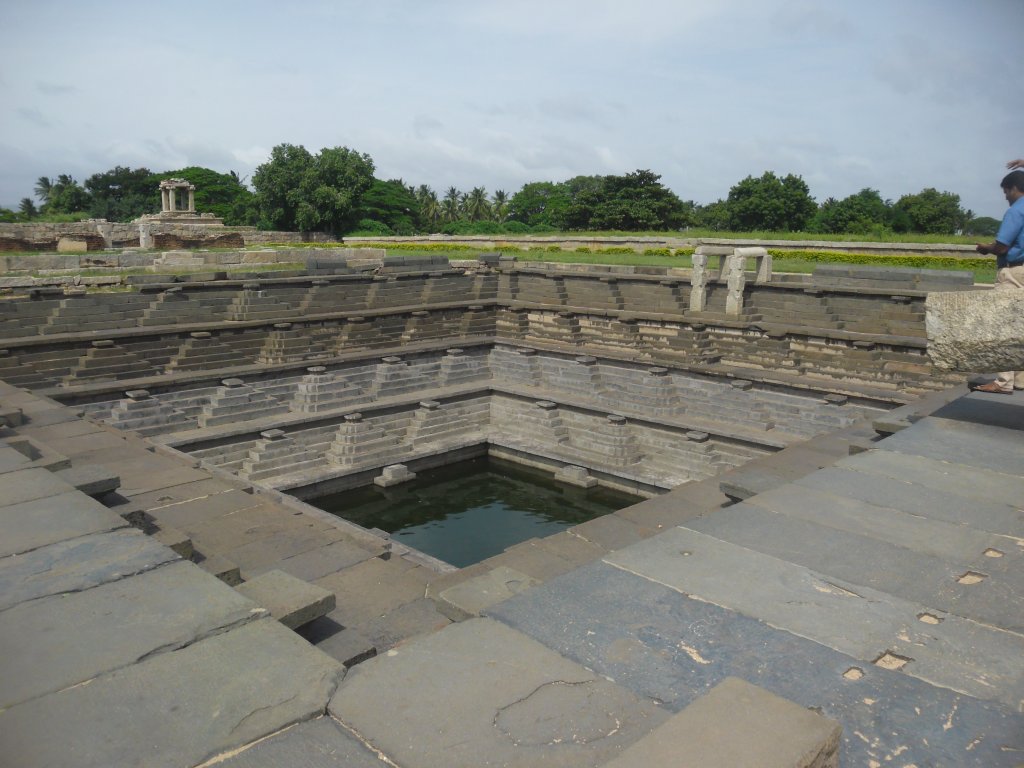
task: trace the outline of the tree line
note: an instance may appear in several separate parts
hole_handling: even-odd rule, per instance
[[[0,210],[0,220],[30,220],[38,215],[77,214],[125,222],[159,210],[158,182],[169,177],[184,178],[195,185],[196,209],[222,218],[228,225],[251,225],[270,230],[328,232],[335,235],[494,234],[549,233],[559,231],[677,231],[689,228],[739,232],[764,231],[883,236],[890,233],[994,235],[999,221],[963,209],[958,195],[929,187],[891,202],[869,187],[840,200],[831,197],[817,204],[802,177],[768,171],[758,177],[748,176],[731,187],[727,197],[705,205],[683,200],[661,183],[659,175],[645,168],[621,175],[577,176],[562,182],[529,182],[511,196],[502,189],[489,194],[483,186],[464,191],[452,186],[440,193],[425,184],[414,186],[401,179],[379,180],[371,156],[345,147],[325,148],[315,154],[298,145],[280,144],[253,174],[251,191],[234,171],[224,174],[197,166],[158,173],[119,166],[91,176],[81,185],[68,174],[40,178],[34,188],[35,199],[23,197],[18,212]]]

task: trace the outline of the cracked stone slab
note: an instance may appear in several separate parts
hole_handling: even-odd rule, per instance
[[[1013,707],[993,701],[983,701],[874,664],[865,663],[812,640],[769,626],[763,621],[714,605],[601,562],[587,565],[500,604],[492,612],[493,617],[640,695],[660,702],[672,712],[680,711],[729,676],[738,677],[802,706],[815,709],[843,726],[842,765],[953,765],[980,768],[1017,768],[1024,743],[1024,716]]]
[[[181,559],[173,551],[134,529],[123,529],[112,532],[91,535],[49,545],[24,554],[0,559],[0,611],[19,603],[49,595],[83,590],[150,570],[166,563]]]
[[[103,768],[115,765],[179,766],[196,764],[322,713],[342,673],[340,665],[273,620],[263,619],[100,677],[87,684],[37,698],[0,712],[0,753],[13,764],[23,766],[68,765]]]
[[[0,658],[4,659],[4,673],[0,678],[0,709],[82,682],[155,653],[174,650],[206,636],[266,614],[230,588],[199,570],[191,563],[179,562],[78,593],[56,595],[24,603],[0,613]]]
[[[1024,699],[1024,672],[1018,660],[1024,657],[1024,636],[951,615],[879,591],[830,578],[800,566],[684,528],[678,528],[606,557],[604,561],[625,571],[717,605],[763,621],[769,625],[815,641],[869,664],[888,650],[912,660],[902,671],[906,674],[983,699],[993,699],[1015,707]]]
[[[0,557],[26,552],[50,544],[83,536],[127,527],[128,523],[119,515],[82,493],[74,490],[63,494],[0,507],[0,526],[3,530],[3,536],[0,540]]]
[[[960,616],[1017,632],[1024,630],[1024,616],[1012,607],[1019,605],[1024,576],[1019,570],[1000,567],[1002,561],[1020,562],[1021,554],[1008,549],[1004,558],[990,558],[980,552],[973,560],[955,560],[909,549],[881,538],[870,537],[767,509],[748,502],[741,502],[689,523],[687,527],[746,548],[797,564],[827,576],[876,590]],[[980,572],[985,577],[968,585],[957,580],[969,572]]]
[[[418,639],[355,667],[332,700],[329,712],[405,768],[449,768],[453,766],[503,765],[507,768],[576,768],[601,765],[668,718],[664,711],[516,631],[488,619],[472,619]],[[439,707],[438,696],[444,696],[444,705]]]
[[[218,763],[219,768],[282,768],[286,766],[296,768],[381,768],[384,764],[379,756],[329,717],[325,716],[312,721],[301,723],[258,743],[231,757]]]

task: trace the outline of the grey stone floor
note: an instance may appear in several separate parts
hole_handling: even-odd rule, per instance
[[[723,729],[734,746],[752,745],[757,765],[783,765],[738,708],[703,707],[715,721],[699,721],[693,704],[734,690],[736,677],[775,696],[755,699],[776,714],[771,733],[794,745],[829,719],[840,723],[842,766],[1012,766],[1024,763],[1024,612],[1022,527],[1024,394],[1009,397],[951,392],[887,417],[882,441],[862,425],[780,452],[720,479],[740,503],[731,504],[716,479],[695,483],[552,538],[526,542],[485,563],[446,574],[276,495],[256,493],[235,478],[213,475],[134,436],[79,419],[73,410],[0,383],[0,412],[19,415],[0,434],[0,763],[13,766],[223,765],[232,766],[588,766],[629,764],[630,755],[658,755],[656,765],[674,765],[693,734]],[[338,607],[296,634],[208,571],[224,559],[237,566],[244,579],[276,568],[335,592]],[[69,466],[116,473],[120,489],[96,502],[58,474]],[[125,521],[148,515],[150,533],[182,533],[206,562],[191,563]]]

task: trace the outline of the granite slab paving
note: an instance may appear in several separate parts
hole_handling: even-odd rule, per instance
[[[0,557],[22,553],[50,544],[81,536],[124,528],[129,525],[123,518],[94,500],[75,490],[61,494],[8,505],[0,501],[0,526],[5,534],[0,539]]]
[[[424,597],[426,589],[424,582],[406,568],[404,563],[394,563],[377,558],[372,558],[319,579],[314,583],[335,594],[338,607],[327,616],[343,627],[356,626],[384,615],[402,605]]]
[[[67,766],[107,768],[115,765],[192,766],[299,722],[321,716],[343,672],[340,665],[270,618],[263,619],[99,677],[84,685],[39,697],[0,712],[0,753],[15,766]]]
[[[802,567],[684,528],[677,528],[643,543],[605,557],[605,562],[634,574],[819,643],[870,664],[887,652],[912,660],[903,667],[905,673],[946,688],[1017,707],[1024,702],[1024,636],[951,615],[865,587],[822,576]]]
[[[888,437],[878,445],[888,451],[926,457],[955,464],[1010,474],[1019,474],[1024,462],[1024,443],[1019,430],[949,419],[926,417],[909,428]]]
[[[931,519],[926,514],[905,512],[897,506],[901,497],[895,496],[884,506],[849,498],[843,495],[799,485],[788,485],[748,499],[746,503],[798,518],[884,541],[915,551],[958,562],[970,562],[990,548],[1005,549],[1012,546],[1016,550],[1015,539],[968,527]],[[940,508],[945,505],[940,501],[936,506]]]
[[[1024,616],[1018,611],[1008,611],[1006,599],[1017,587],[1021,575],[1011,574],[1004,578],[986,578],[968,585],[960,585],[957,580],[979,567],[974,561],[955,561],[908,549],[883,540],[846,531],[769,510],[747,502],[741,502],[686,524],[690,528],[750,549],[801,565],[819,573],[900,597],[942,611],[1007,629],[1024,632]]]
[[[0,709],[74,685],[155,654],[176,649],[267,614],[226,585],[208,577],[191,563],[173,562],[142,574],[75,593],[55,595],[23,603],[0,612],[0,656],[5,674],[0,675]],[[74,631],[60,631],[71,626]]]
[[[5,474],[2,479],[3,494],[0,504],[7,505],[12,505],[41,498],[50,497],[74,491],[74,487],[48,470],[41,468],[15,469]]]
[[[415,640],[353,668],[332,699],[329,713],[404,768],[476,768],[487,764],[515,768],[600,766],[666,719],[668,714],[651,702],[566,659],[523,634],[488,619],[472,619]],[[438,691],[447,691],[442,707],[438,701]]]
[[[261,500],[253,495],[237,489],[228,489],[223,491],[181,501],[168,501],[155,506],[142,502],[143,506],[154,519],[175,527],[184,528],[218,517],[261,504]],[[133,501],[140,504],[139,497],[134,497]]]
[[[49,595],[80,591],[147,571],[180,558],[176,553],[135,529],[123,529],[115,531],[90,535],[41,547],[25,554],[0,558],[0,611],[26,601]]]
[[[897,480],[911,484],[915,487],[924,486],[941,493],[963,498],[976,500],[993,505],[1004,505],[1016,508],[1020,506],[1020,499],[1024,497],[1024,477],[1017,472],[1001,472],[975,467],[963,466],[943,460],[888,451],[879,444],[879,448],[843,459],[836,466],[873,476],[878,476]]]
[[[931,417],[995,426],[1019,431],[1024,430],[1024,396],[1016,392],[1012,397],[996,397],[985,393],[973,392],[946,404],[932,412]]]
[[[601,562],[582,567],[491,608],[488,615],[541,642],[557,652],[676,713],[732,675],[839,722],[843,726],[842,765],[949,765],[1000,768],[1018,765],[1024,745],[1024,716],[1013,708],[934,686],[902,673],[867,663],[810,640],[782,630]]]
[[[608,764],[606,768],[674,768],[681,764],[711,768],[838,768],[838,749],[842,730],[838,723],[736,678],[727,679],[651,733],[631,746]]]
[[[1024,512],[1013,505],[967,495],[974,485],[942,489],[867,471],[859,471],[846,462],[842,462],[833,467],[823,469],[796,481],[794,485],[826,492],[881,507],[898,509],[905,513],[1003,535],[1024,538]],[[887,456],[899,455],[883,452]],[[1020,491],[1024,495],[1024,482]]]
[[[380,768],[386,764],[377,752],[373,751],[329,716],[324,716],[311,721],[300,723],[257,743],[241,752],[216,764],[220,768]]]
[[[339,540],[283,559],[276,564],[277,568],[305,581],[314,581],[379,555],[384,551],[383,546],[372,550],[346,540]]]

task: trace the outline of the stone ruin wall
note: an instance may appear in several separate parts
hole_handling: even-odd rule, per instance
[[[399,348],[415,342],[456,344],[463,338],[498,338],[526,345],[547,345],[592,354],[617,356],[722,375],[780,380],[828,390],[868,390],[882,398],[903,401],[961,380],[957,375],[936,371],[926,356],[923,290],[909,290],[900,295],[861,279],[862,287],[822,285],[803,281],[744,285],[740,308],[735,307],[736,289],[718,281],[705,284],[702,310],[691,307],[693,285],[682,275],[569,271],[513,266],[467,270],[390,258],[391,267],[344,268],[347,274],[264,280],[150,284],[130,292],[111,293],[39,288],[27,295],[0,301],[0,375],[17,386],[66,389],[98,381],[167,375],[194,367],[221,368],[267,364],[298,365],[359,350]],[[105,361],[120,360],[111,370]]]
[[[140,225],[136,223],[111,223],[100,219],[69,223],[0,223],[0,252],[57,252],[61,247],[61,241],[73,243],[76,251],[99,251],[109,248],[140,248]],[[319,242],[336,242],[335,238],[323,233],[262,231],[252,227],[232,227],[151,222],[146,224],[154,239],[153,248],[240,247],[254,245]]]

